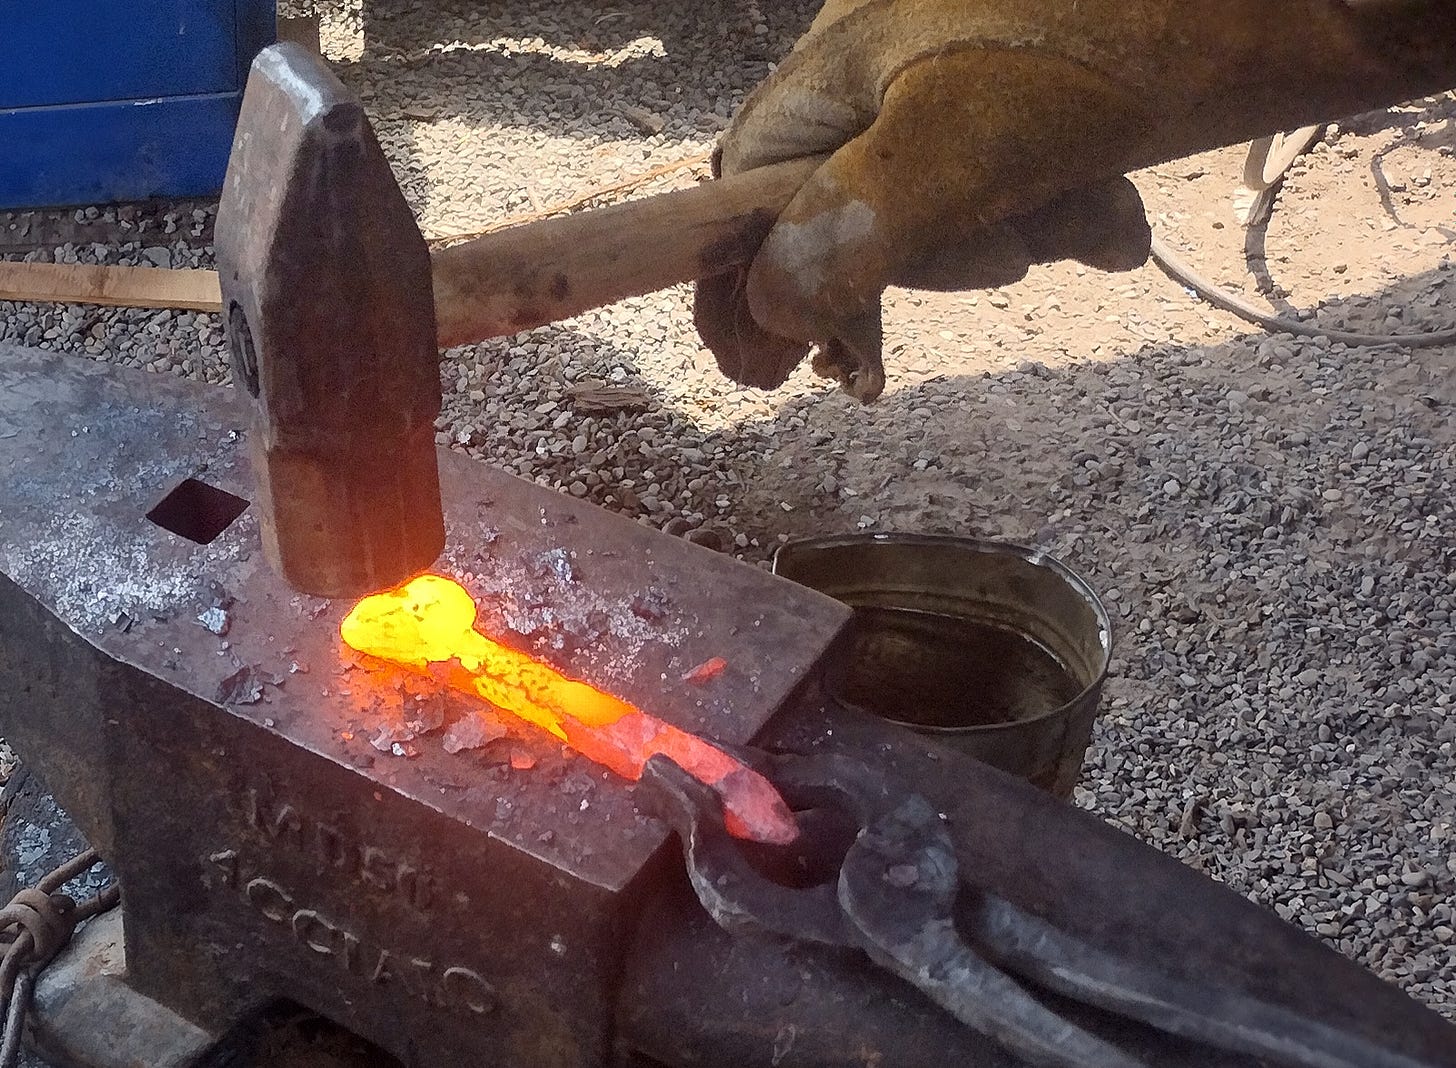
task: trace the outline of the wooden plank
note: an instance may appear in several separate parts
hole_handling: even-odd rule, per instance
[[[197,269],[172,270],[166,268],[11,262],[0,262],[0,300],[74,303],[143,308],[169,308],[216,312],[222,310],[217,272]]]

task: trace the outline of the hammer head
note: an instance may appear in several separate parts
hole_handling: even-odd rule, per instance
[[[394,585],[429,566],[444,546],[444,529],[433,435],[441,399],[429,252],[359,102],[317,57],[295,44],[282,44],[263,51],[252,65],[217,220],[216,249],[235,383],[254,397],[253,441],[264,549],[272,565],[297,589],[320,597],[353,597]]]

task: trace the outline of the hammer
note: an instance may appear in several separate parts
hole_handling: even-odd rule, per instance
[[[444,526],[433,435],[441,401],[438,349],[519,332],[619,300],[748,263],[779,213],[819,161],[796,160],[716,182],[585,213],[520,225],[431,255],[358,100],[315,54],[287,42],[260,52],[250,72],[218,214],[215,243],[234,380],[254,398],[252,453],[265,555],[292,587],[322,597],[355,597],[393,586],[430,566],[444,546]]]

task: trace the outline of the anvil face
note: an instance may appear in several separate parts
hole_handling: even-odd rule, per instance
[[[391,695],[341,647],[337,626],[349,604],[297,596],[263,563],[254,508],[226,521],[254,492],[243,439],[247,411],[233,391],[0,345],[0,725],[116,868],[125,886],[128,965],[134,985],[211,1027],[279,997],[306,1002],[412,1063],[446,1063],[466,1052],[485,1063],[586,1064],[604,1061],[611,985],[644,871],[665,840],[663,826],[638,814],[630,785],[539,735],[515,742],[535,763],[519,770],[474,751],[447,753],[437,734],[422,734],[396,755],[372,746]],[[439,453],[448,545],[438,569],[463,581],[481,604],[480,627],[682,728],[728,743],[748,743],[786,701],[847,621],[847,608],[742,564],[443,451]],[[682,680],[691,667],[722,656],[729,667],[704,685]],[[168,497],[189,478],[191,497]]]

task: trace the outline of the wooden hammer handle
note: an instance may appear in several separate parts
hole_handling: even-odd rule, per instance
[[[682,190],[509,228],[435,253],[432,258],[438,341],[441,348],[517,333],[629,297],[721,272],[750,261],[779,214],[823,158],[813,157],[787,161]]]

